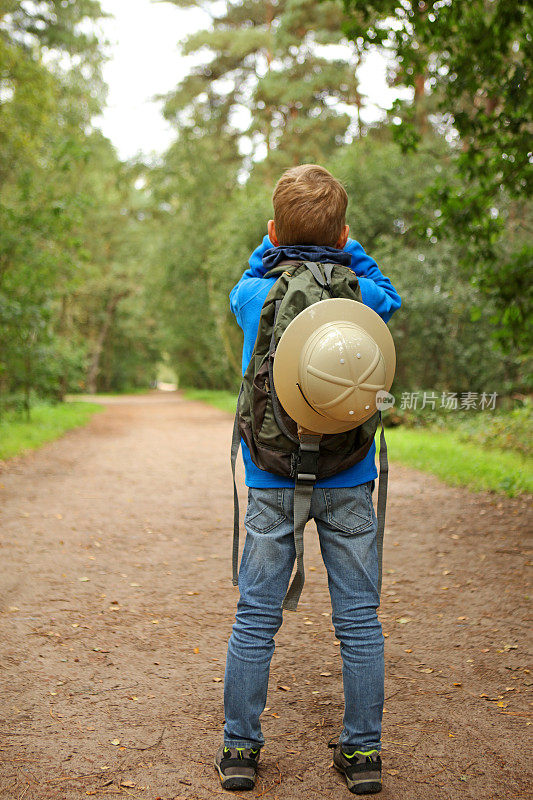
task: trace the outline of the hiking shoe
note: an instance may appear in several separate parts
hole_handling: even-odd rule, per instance
[[[357,794],[367,794],[381,792],[382,786],[381,769],[382,765],[380,753],[377,749],[366,751],[359,751],[352,747],[344,746],[336,742],[331,742],[327,745],[334,748],[333,761],[334,766],[345,775],[350,792]]]
[[[216,754],[214,764],[219,774],[221,782],[222,788],[228,790],[234,790],[253,789],[254,787],[257,775],[257,764],[259,760],[260,753],[260,749],[226,747],[222,744]]]

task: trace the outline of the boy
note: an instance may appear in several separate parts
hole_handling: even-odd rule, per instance
[[[374,442],[365,458],[352,467],[314,484],[310,514],[315,520],[328,579],[335,632],[341,643],[345,708],[342,731],[334,751],[334,765],[345,774],[350,791],[361,794],[381,791],[381,728],[384,694],[384,640],[377,614],[379,603],[376,537],[377,525],[371,497],[377,476]],[[260,752],[264,742],[259,718],[266,704],[270,663],[274,650],[274,637],[282,623],[281,604],[288,587],[295,558],[293,518],[294,481],[258,468],[252,461],[248,447],[241,442],[249,501],[245,518],[246,537],[239,573],[240,598],[228,648],[224,688],[225,725],[224,740],[214,759],[224,789],[252,789],[255,783]],[[274,219],[268,222],[268,235],[250,257],[250,266],[230,294],[231,309],[244,333],[242,369],[244,374],[254,348],[261,308],[276,279],[263,277],[267,271],[286,259],[350,265],[358,277],[363,301],[387,321],[401,303],[398,293],[357,241],[349,239],[345,216],[348,199],[343,186],[325,169],[316,165],[304,165],[287,170],[277,183],[273,195]]]

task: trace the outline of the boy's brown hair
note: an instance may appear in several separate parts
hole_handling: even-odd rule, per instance
[[[278,181],[273,193],[274,221],[276,235],[280,245],[318,245],[335,247],[344,228],[348,196],[342,184],[325,168],[315,164],[305,164],[286,170]]]

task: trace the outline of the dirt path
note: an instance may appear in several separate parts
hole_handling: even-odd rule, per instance
[[[145,800],[231,796],[220,789],[212,761],[223,727],[222,685],[226,648],[238,595],[230,580],[232,500],[228,460],[231,420],[223,413],[169,394],[120,398],[87,425],[37,452],[0,466],[1,603],[0,608],[0,797],[15,800],[132,797]],[[381,613],[386,640],[386,709],[383,732],[384,800],[524,799],[531,784],[527,760],[527,692],[532,682],[527,655],[526,537],[532,521],[525,500],[505,500],[448,487],[422,473],[392,465]],[[268,711],[262,716],[266,742],[257,788],[246,796],[281,800],[334,799],[351,796],[331,764],[327,741],[339,731],[343,705],[339,649],[332,633],[326,578],[313,525],[306,530],[306,584],[298,613],[286,613],[272,664]]]

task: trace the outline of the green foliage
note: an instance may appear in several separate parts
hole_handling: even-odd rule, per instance
[[[0,139],[0,413],[23,402],[27,412],[34,396],[61,398],[66,391],[88,386],[93,391],[98,385],[102,360],[117,364],[119,357],[112,346],[135,354],[133,358],[122,358],[119,383],[143,379],[147,385],[158,343],[148,325],[143,329],[145,298],[142,288],[143,250],[140,233],[143,198],[134,188],[138,168],[120,163],[111,144],[90,126],[93,115],[101,110],[105,93],[100,72],[102,57],[101,43],[93,32],[95,23],[102,15],[98,1],[47,0],[39,3],[4,1],[0,6],[0,82],[2,123]],[[121,301],[130,297],[128,313],[137,323],[130,326],[128,345],[123,345],[119,334],[113,337],[114,326],[121,321]],[[131,347],[150,331],[150,346]]]
[[[495,308],[460,270],[461,247],[451,239],[436,241],[420,236],[416,226],[418,208],[423,201],[426,217],[436,217],[425,192],[436,176],[452,169],[443,157],[446,148],[437,140],[428,138],[415,153],[403,154],[397,145],[378,132],[343,148],[329,166],[343,181],[349,196],[347,221],[350,225],[350,235],[361,242],[397,288],[402,298],[402,306],[389,323],[397,346],[397,367],[394,392],[419,389],[430,391],[494,391],[505,394],[512,388],[525,388],[528,371],[520,356],[495,354],[493,341]],[[476,320],[472,320],[472,309],[484,308]]]
[[[496,398],[497,408],[457,409],[451,410],[441,405],[440,401],[435,404],[435,408],[429,405],[423,406],[422,402],[415,408],[407,408],[395,407],[393,411],[385,417],[386,424],[393,427],[400,426],[408,428],[427,428],[445,433],[451,431],[462,441],[477,443],[484,447],[494,447],[528,456],[532,456],[533,426],[532,402],[525,396],[511,401],[506,401],[500,397]]]
[[[347,57],[335,59],[322,53],[320,46],[346,42],[341,31],[342,5],[336,0],[328,0],[320,4],[305,0],[282,0],[260,3],[255,0],[245,0],[241,3],[226,3],[222,10],[219,3],[212,3],[212,23],[210,28],[190,35],[183,43],[182,50],[186,55],[207,53],[206,60],[194,68],[167,98],[165,115],[176,122],[216,120],[219,130],[235,130],[236,115],[250,120],[245,132],[252,138],[253,154],[264,152],[275,170],[305,161],[323,160],[344,140],[351,118],[340,106],[357,107],[361,102],[355,70],[358,57],[356,49],[346,47]],[[203,7],[203,2],[186,4]]]
[[[530,232],[531,214],[529,207],[518,236],[510,236],[507,220],[532,192],[530,129],[532,111],[531,68],[533,61],[533,9],[530,3],[501,0],[444,3],[439,0],[397,3],[392,0],[343,0],[351,16],[344,29],[363,49],[382,48],[394,57],[392,82],[413,88],[413,102],[397,101],[391,115],[400,124],[396,132],[405,149],[416,146],[431,124],[448,135],[456,167],[455,173],[435,182],[432,190],[439,217],[428,222],[434,236],[457,239],[463,249],[461,260],[464,272],[494,301],[494,315],[500,327],[498,341],[508,352],[525,345],[531,347],[531,329],[526,326],[531,312],[531,296],[527,288],[532,264],[531,251],[525,251],[520,240]]]
[[[480,414],[465,418],[462,425],[458,430],[458,434],[462,441],[474,441],[483,446],[500,448],[506,450],[510,450],[530,456],[532,455],[533,430],[533,417],[531,401],[526,401],[522,405],[507,413],[493,414],[486,418]]]
[[[236,365],[225,327],[226,308],[216,295],[213,276],[207,267],[210,251],[216,241],[215,232],[230,202],[232,189],[235,184],[238,165],[235,151],[231,146],[231,138],[215,137],[212,127],[200,134],[189,128],[183,128],[175,145],[168,150],[162,163],[151,171],[149,178],[153,201],[152,234],[157,244],[152,253],[151,292],[151,309],[160,326],[163,347],[179,377],[180,384],[207,388],[231,386]],[[222,265],[228,262],[225,256]]]

